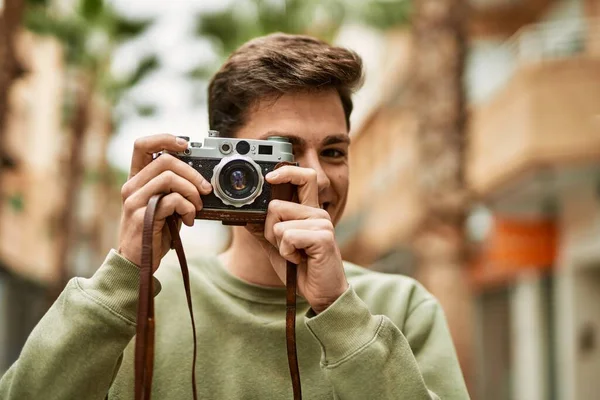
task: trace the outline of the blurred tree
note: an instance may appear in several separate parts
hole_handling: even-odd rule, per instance
[[[347,16],[348,8],[344,0],[332,0],[325,2],[314,0],[287,0],[277,1],[255,0],[242,0],[231,4],[228,8],[210,13],[203,13],[197,16],[197,20],[195,32],[200,37],[210,39],[220,56],[216,63],[209,65],[202,64],[189,73],[191,77],[206,80],[214,73],[225,57],[242,44],[252,38],[275,32],[281,32],[303,34],[309,34],[325,40],[332,40]]]
[[[5,141],[5,130],[6,120],[9,112],[8,105],[10,89],[14,81],[23,74],[23,69],[17,59],[14,48],[16,35],[21,22],[24,6],[23,0],[5,0],[0,17],[0,124],[0,204],[4,202],[4,195],[1,189],[2,169],[14,166],[14,160],[6,150],[4,145]]]
[[[69,262],[77,227],[76,221],[78,197],[85,167],[82,157],[86,134],[88,130],[95,95],[99,94],[113,104],[126,95],[128,89],[136,84],[159,66],[156,56],[150,55],[141,61],[135,71],[126,79],[115,79],[110,72],[111,55],[118,45],[143,33],[152,24],[151,20],[131,20],[118,15],[112,7],[102,0],[79,0],[72,12],[62,13],[44,2],[30,0],[25,18],[27,28],[41,35],[50,35],[59,39],[64,46],[69,86],[64,100],[65,108],[65,121],[68,125],[71,136],[65,179],[65,193],[63,209],[58,217],[57,224],[61,229],[58,238],[58,262],[61,276],[55,294],[59,293],[70,276],[71,270]],[[105,180],[110,177],[108,163],[104,161],[99,173]],[[104,221],[102,216],[103,209],[98,209],[96,221]],[[102,140],[102,146],[108,146],[108,137]],[[106,123],[112,127],[112,120]],[[99,150],[106,154],[106,148]],[[106,129],[109,134],[114,129]]]
[[[410,0],[370,0],[365,2],[361,2],[362,6],[357,12],[358,20],[378,29],[383,30],[387,30],[410,25],[413,7],[413,2]]]
[[[232,4],[227,8],[214,12],[201,14],[197,17],[196,34],[201,37],[210,38],[223,59],[242,44],[252,38],[276,32],[307,34],[329,41],[333,40],[344,23],[356,21],[366,23],[380,29],[386,29],[409,23],[411,2],[407,0],[370,0],[358,2],[347,0],[332,0],[325,2],[314,0],[241,0]],[[199,76],[206,77],[205,73]]]
[[[465,218],[469,207],[467,190],[465,186],[464,165],[467,115],[463,79],[464,64],[467,47],[465,33],[466,11],[466,0],[413,0],[414,8],[412,27],[415,48],[412,75],[409,88],[410,105],[418,121],[417,129],[419,161],[418,179],[421,199],[425,209],[424,218],[414,238],[414,249],[418,262],[419,277],[432,293],[437,296],[446,312],[463,370],[469,383],[471,343],[471,323],[472,319],[470,291],[468,286],[465,229]]]

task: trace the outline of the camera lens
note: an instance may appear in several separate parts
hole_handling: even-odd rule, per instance
[[[236,170],[231,172],[230,177],[230,183],[233,188],[234,189],[239,191],[245,189],[247,186],[247,180],[246,175],[244,171]]]
[[[261,196],[263,190],[264,180],[261,166],[254,161],[253,159],[243,155],[236,154],[231,156],[223,158],[214,168],[211,183],[214,188],[214,195],[227,205],[239,208],[252,204],[255,200]]]
[[[250,144],[246,141],[241,141],[237,143],[236,147],[236,151],[240,154],[244,155],[248,153],[250,150]]]
[[[229,197],[233,199],[245,199],[253,195],[258,188],[257,186],[259,179],[257,171],[251,164],[244,160],[236,160],[227,164],[220,173],[219,180],[221,190]]]

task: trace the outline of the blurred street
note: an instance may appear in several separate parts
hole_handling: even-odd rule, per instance
[[[364,59],[365,84],[356,94],[351,122],[350,191],[344,216],[335,231],[344,259],[377,271],[414,277],[438,298],[444,308],[471,397],[484,400],[585,400],[597,398],[600,391],[600,113],[600,0],[331,0],[148,1],[138,0],[0,0],[0,301],[0,377],[18,357],[27,336],[72,276],[91,276],[116,245],[121,209],[121,188],[127,178],[133,144],[138,137],[165,132],[200,140],[207,135],[207,82],[232,50],[251,38],[277,31],[310,34],[356,51]],[[219,253],[229,245],[229,229],[218,222],[196,221],[194,227],[183,227],[182,237],[188,257]]]

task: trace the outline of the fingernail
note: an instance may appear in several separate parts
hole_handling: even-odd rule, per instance
[[[184,139],[180,137],[177,137],[176,139],[176,143],[179,145],[186,145],[187,143],[188,142]]]
[[[266,179],[273,179],[277,178],[279,174],[277,172],[271,171],[273,172],[269,172],[266,176]]]
[[[209,181],[203,180],[201,184],[201,187],[205,190],[207,191],[212,189],[212,185],[208,182]]]

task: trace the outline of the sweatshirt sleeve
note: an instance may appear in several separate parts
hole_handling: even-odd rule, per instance
[[[105,399],[113,379],[119,367],[123,351],[135,334],[139,277],[139,268],[112,250],[103,264],[90,279],[78,278],[71,279],[59,297],[31,333],[18,359],[4,375],[0,381],[0,398],[5,400],[20,399]],[[156,294],[160,288],[155,279]]]
[[[342,296],[325,311],[316,316],[309,311],[305,322],[311,332],[320,344],[322,349],[321,366],[333,387],[336,399],[350,400],[355,399],[380,399],[384,400],[411,399],[469,399],[468,394],[442,310],[434,298],[425,299],[414,308],[407,317],[402,331],[386,316],[371,314],[367,306],[350,287]]]

